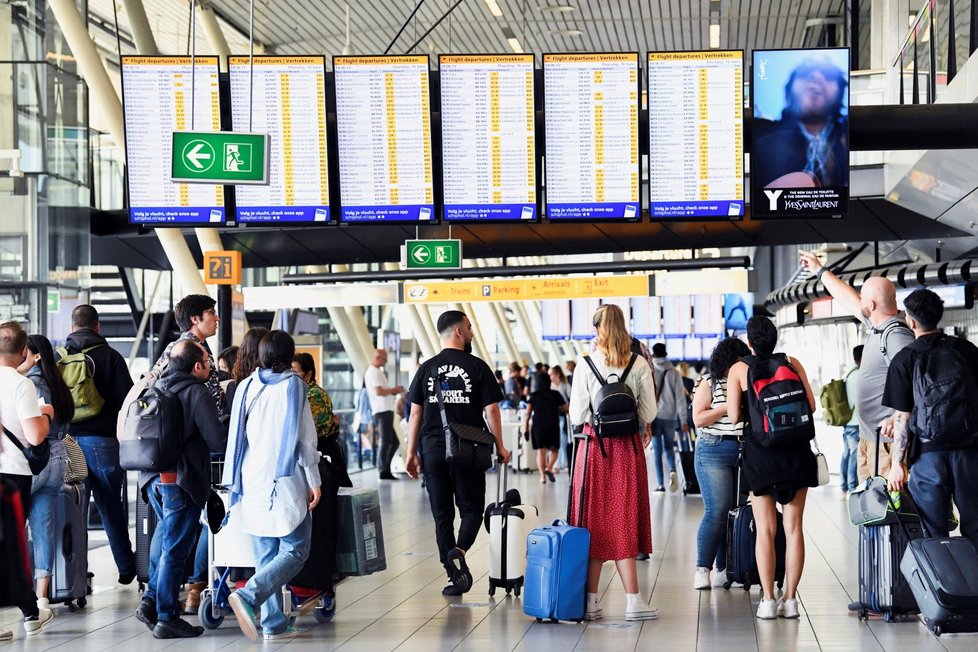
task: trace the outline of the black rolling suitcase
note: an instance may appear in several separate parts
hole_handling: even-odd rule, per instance
[[[676,454],[679,462],[678,466],[682,476],[682,490],[684,495],[695,494],[700,494],[701,492],[696,475],[695,466],[695,455],[694,451],[678,451]]]
[[[728,589],[735,583],[742,584],[745,591],[760,583],[755,554],[756,540],[756,530],[752,506],[748,503],[744,503],[728,512],[726,549],[727,567],[724,588]],[[775,538],[776,565],[775,570],[775,583],[779,589],[783,587],[785,572],[786,542],[782,514],[777,512],[777,530]],[[736,496],[741,500],[741,473],[738,469]]]
[[[56,503],[55,514],[55,555],[49,592],[50,603],[64,603],[70,611],[86,607],[87,597],[92,591],[91,576],[88,572],[88,532],[86,519],[88,514],[88,495],[83,484],[64,484]]]
[[[140,498],[136,503],[136,529],[135,552],[137,571],[137,579],[140,591],[144,589],[149,580],[149,565],[151,541],[157,525],[157,515],[148,503]]]
[[[943,633],[978,632],[978,554],[970,540],[962,537],[939,537],[935,538],[919,538],[911,541],[900,564],[900,570],[908,583],[927,626],[937,637]]]

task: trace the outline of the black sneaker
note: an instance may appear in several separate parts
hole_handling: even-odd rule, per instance
[[[646,553],[641,553],[636,556],[636,560],[639,561],[646,561],[650,559],[650,556]]]
[[[131,573],[120,574],[118,579],[118,583],[122,585],[129,585],[135,580],[136,576],[136,572],[129,572]]]
[[[158,622],[157,610],[155,601],[144,597],[135,611],[135,615],[138,620],[146,625],[150,631],[153,631]]]
[[[554,473],[551,471],[545,471],[546,475],[550,482],[556,482],[556,478]]]
[[[450,566],[449,572],[451,577],[452,584],[462,593],[468,592],[472,588],[473,579],[465,560],[465,554],[460,548],[454,547],[449,552],[447,556],[447,560]]]
[[[182,619],[178,618],[171,621],[159,621],[153,630],[153,636],[158,639],[187,638],[192,638],[200,636],[204,632],[204,628],[199,626],[194,626]]]
[[[665,487],[662,485],[658,485],[654,490],[654,492],[665,492]]]
[[[400,479],[391,473],[382,473],[378,476],[380,480],[397,480]]]
[[[449,584],[442,589],[442,595],[449,597],[457,597],[463,595],[463,592],[458,589],[457,587],[452,584]]]

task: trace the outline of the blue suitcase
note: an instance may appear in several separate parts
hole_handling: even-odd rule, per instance
[[[557,520],[550,526],[534,529],[527,537],[527,560],[523,593],[524,613],[541,621],[545,619],[575,621],[581,621],[584,617],[586,602],[586,585],[590,539],[590,532],[583,528],[574,527],[561,520]]]

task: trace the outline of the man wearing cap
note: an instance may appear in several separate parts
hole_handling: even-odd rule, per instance
[[[200,344],[188,339],[177,342],[171,350],[168,367],[156,386],[172,392],[180,402],[182,410],[182,437],[179,445],[180,453],[174,469],[161,473],[142,472],[138,481],[142,496],[152,507],[159,519],[150,548],[150,581],[136,612],[137,619],[147,625],[157,639],[197,637],[204,628],[193,626],[180,618],[179,590],[184,578],[185,564],[194,544],[200,515],[210,493],[210,452],[224,452],[227,441],[227,425],[221,420],[206,383],[210,376],[212,362],[208,354]]]

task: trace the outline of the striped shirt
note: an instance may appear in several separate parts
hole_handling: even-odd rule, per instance
[[[731,423],[728,415],[724,414],[721,418],[707,426],[699,427],[700,434],[705,434],[713,436],[735,436],[742,437],[744,430],[744,423],[742,422],[735,424]],[[726,402],[727,398],[727,392],[726,388],[727,382],[726,378],[722,378],[716,383],[711,383],[711,377],[709,373],[705,373],[697,382],[697,386],[701,383],[706,382],[711,384],[712,392],[711,409]]]

